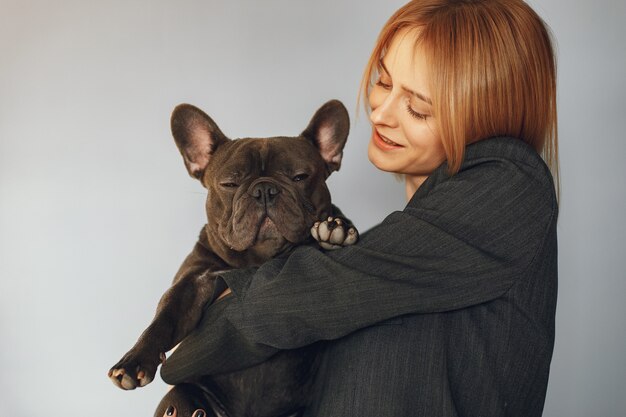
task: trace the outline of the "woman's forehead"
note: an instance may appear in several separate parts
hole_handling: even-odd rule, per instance
[[[392,66],[398,62],[410,64],[417,59],[424,60],[424,51],[419,38],[420,31],[416,29],[402,29],[395,34],[390,40],[384,49],[378,63],[379,67],[383,63],[386,67]]]
[[[429,69],[427,65],[426,54],[419,40],[419,30],[415,29],[404,29],[397,32],[391,40],[383,55],[379,60],[378,65],[378,69],[387,73],[394,78],[398,78],[400,81],[412,84],[408,87],[414,87],[420,90],[427,90],[429,77]]]

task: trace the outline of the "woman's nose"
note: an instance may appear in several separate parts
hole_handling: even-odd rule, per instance
[[[378,106],[372,108],[370,115],[370,119],[373,124],[378,125],[385,125],[391,127],[397,127],[397,115],[395,107],[396,102],[395,98],[392,94],[388,94],[380,103]]]

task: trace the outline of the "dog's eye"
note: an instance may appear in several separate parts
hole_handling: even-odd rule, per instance
[[[233,188],[238,187],[238,184],[233,182],[224,182],[220,183],[221,186],[227,188]]]
[[[310,176],[307,174],[298,174],[291,179],[295,182],[297,182],[302,181],[308,178]]]

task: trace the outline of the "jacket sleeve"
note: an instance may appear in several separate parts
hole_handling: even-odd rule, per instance
[[[552,182],[538,173],[544,170],[505,160],[492,159],[480,162],[449,178],[440,170],[429,177],[403,211],[391,213],[383,222],[366,233],[357,245],[330,252],[323,252],[309,246],[299,247],[287,257],[271,260],[258,269],[234,270],[221,276],[234,293],[209,308],[200,326],[169,359],[162,372],[165,382],[175,383],[196,374],[214,374],[243,368],[262,361],[281,349],[297,348],[321,340],[331,340],[392,317],[414,313],[445,312],[490,301],[501,296],[528,272],[557,213]]]

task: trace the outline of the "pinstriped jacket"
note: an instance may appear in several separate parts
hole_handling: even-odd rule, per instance
[[[516,138],[488,138],[468,146],[460,172],[448,177],[445,163],[428,177],[402,211],[391,213],[382,223],[365,233],[357,245],[326,253],[309,246],[299,247],[288,256],[270,261],[260,268],[230,271],[221,277],[234,293],[209,308],[199,328],[186,339],[162,368],[162,379],[173,384],[197,375],[228,372],[261,362],[281,349],[292,349],[323,340],[327,340],[311,403],[304,415],[324,417],[440,417],[541,416],[543,408],[554,341],[554,322],[557,292],[557,205],[551,173],[535,150]]]

